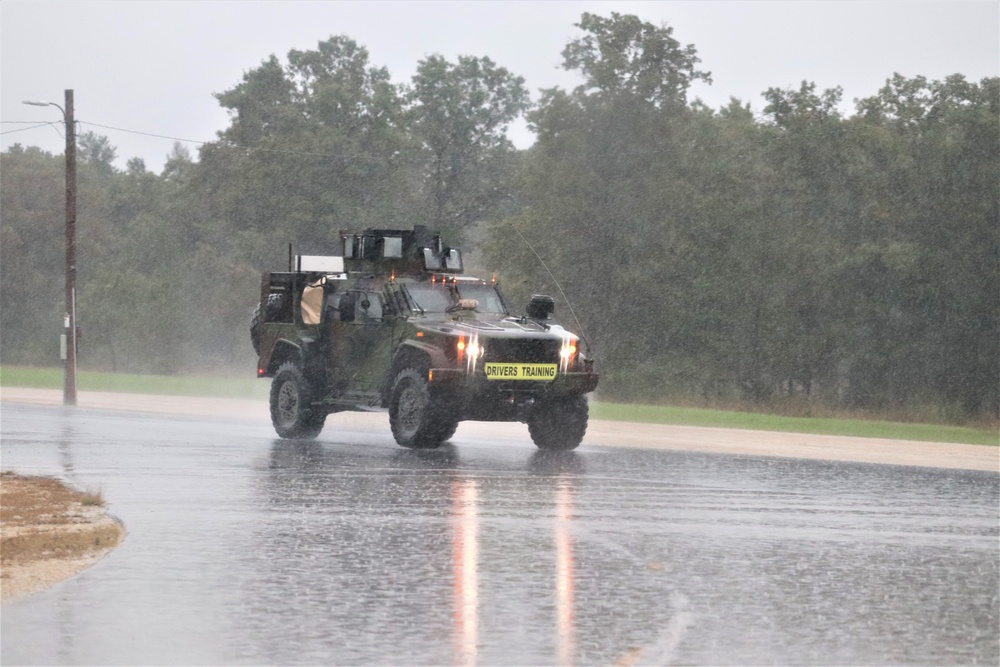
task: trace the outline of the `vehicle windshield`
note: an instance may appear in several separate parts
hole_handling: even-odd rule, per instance
[[[494,286],[481,284],[437,284],[424,282],[407,284],[407,291],[418,307],[426,313],[445,313],[448,308],[456,304],[458,299],[475,299],[479,304],[476,311],[483,314],[508,315],[499,294]]]
[[[458,284],[458,291],[460,298],[477,300],[479,304],[476,310],[480,313],[489,314],[506,315],[507,313],[499,294],[494,286],[481,284],[467,284],[469,285]]]
[[[422,311],[429,313],[445,313],[448,307],[452,306],[455,302],[451,289],[443,284],[421,283],[413,283],[406,286],[408,292],[415,303]]]

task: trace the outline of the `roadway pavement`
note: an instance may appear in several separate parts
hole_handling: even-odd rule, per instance
[[[1000,447],[961,444],[734,429],[591,420],[583,443],[595,445],[708,452],[758,456],[771,456],[993,471],[1000,473]],[[99,392],[79,392],[77,405],[86,408],[197,416],[213,416],[269,422],[267,401],[255,400]],[[62,391],[54,390],[3,387],[0,391],[0,401],[42,405],[61,405]],[[508,438],[526,438],[528,429],[521,424],[462,422],[456,437],[495,434]],[[361,425],[375,429],[388,429],[388,418],[384,412],[368,413],[343,413],[331,416],[328,421],[328,429],[351,428]]]

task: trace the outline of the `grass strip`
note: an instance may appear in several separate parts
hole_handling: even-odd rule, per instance
[[[945,425],[894,422],[862,419],[790,417],[756,413],[696,408],[596,402],[591,405],[590,415],[595,419],[678,425],[744,429],[937,442],[944,442],[1000,446],[1000,435],[998,431]],[[141,375],[79,371],[77,377],[78,390],[93,391],[256,399],[267,399],[270,383],[253,377],[181,376]],[[63,385],[63,370],[59,368],[34,368],[2,366],[0,370],[0,386],[60,389]]]
[[[84,391],[215,397],[226,398],[267,399],[270,383],[252,376],[243,378],[208,376],[180,376],[124,374],[87,371],[77,371],[77,390]],[[9,366],[1,366],[0,371],[0,386],[58,389],[63,388],[64,374],[62,368],[32,368]]]
[[[591,405],[590,415],[597,419],[695,426],[806,433],[825,435],[848,436],[1000,446],[1000,433],[995,431],[956,426],[843,418],[820,418],[780,416],[767,414],[696,408],[607,403],[599,402]]]

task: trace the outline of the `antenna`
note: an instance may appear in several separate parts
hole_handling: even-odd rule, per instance
[[[572,306],[560,284],[539,254],[534,249],[517,227],[518,226],[511,224],[522,240],[532,252],[546,271],[556,286],[567,305],[576,323],[578,331],[580,331],[580,336],[583,340],[589,353],[590,349],[589,342],[586,338],[583,332],[583,328]]]

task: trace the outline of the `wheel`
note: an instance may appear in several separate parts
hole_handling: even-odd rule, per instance
[[[314,392],[297,364],[290,362],[286,362],[280,366],[272,382],[270,394],[270,407],[272,422],[277,433],[281,438],[304,439],[313,439],[321,432],[326,418],[326,412],[311,405]]]
[[[539,449],[551,451],[565,451],[574,449],[579,446],[586,432],[589,413],[589,407],[585,396],[579,395],[550,399],[542,403],[534,409],[528,420],[529,433],[533,441]]]
[[[440,416],[438,427],[438,434],[442,443],[451,439],[454,435],[458,426],[458,419],[448,419]]]
[[[411,367],[404,369],[397,374],[390,394],[389,407],[390,426],[394,437],[399,445],[410,448],[435,448],[454,434],[458,420],[446,414],[443,409],[432,402],[427,384],[426,371]]]

